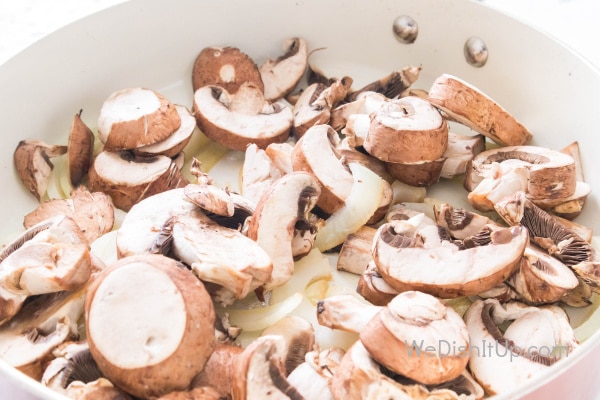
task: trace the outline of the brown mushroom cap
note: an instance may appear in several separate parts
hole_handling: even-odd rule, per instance
[[[117,208],[127,211],[135,204],[147,197],[167,190],[183,186],[187,183],[183,177],[180,168],[171,158],[161,155],[146,157],[135,156],[128,152],[115,152],[103,151],[97,155],[89,172],[89,189],[94,192],[103,192],[109,195]]]
[[[181,124],[181,120],[175,106],[166,97],[155,91],[144,88],[137,87],[123,89],[112,93],[105,101],[101,107],[98,122],[98,135],[106,150],[126,150],[152,144],[164,140],[179,128]]]
[[[192,83],[194,91],[205,86],[214,85],[222,87],[227,91],[233,94],[236,93],[239,87],[246,82],[251,82],[257,86],[262,91],[264,90],[261,75],[257,66],[253,60],[246,54],[234,47],[207,47],[200,52],[195,60],[192,72]]]
[[[68,142],[68,164],[70,181],[72,186],[76,187],[80,184],[90,167],[93,159],[94,141],[94,135],[90,128],[81,120],[81,111],[74,116],[69,135]]]
[[[366,151],[373,156],[383,161],[394,163],[411,163],[436,160],[441,158],[447,147],[448,135],[447,123],[438,110],[425,100],[413,96],[409,96],[385,102],[376,112],[371,115],[371,123],[363,144]]]
[[[308,47],[304,39],[295,37],[285,40],[283,44],[284,54],[274,60],[270,59],[266,61],[260,68],[261,77],[264,84],[265,100],[272,101],[280,99],[291,93],[303,76],[308,64]]]
[[[339,141],[339,135],[328,125],[315,125],[306,131],[302,138],[297,142],[292,153],[292,164],[295,171],[305,171],[314,175],[322,187],[321,195],[317,204],[324,212],[330,214],[343,206],[350,192],[353,182],[352,174],[338,155],[337,148]]]
[[[504,146],[523,145],[528,144],[532,138],[532,134],[520,123],[504,109],[493,100],[477,88],[458,78],[448,74],[441,74],[434,82],[429,90],[427,100],[443,111],[453,119],[488,137],[495,142]]]
[[[202,284],[190,271],[172,259],[159,255],[139,255],[122,259],[103,271],[93,283],[86,296],[86,332],[92,356],[105,376],[117,385],[133,395],[146,398],[166,394],[172,391],[186,389],[194,378],[203,368],[215,345],[214,327],[215,315],[213,304]],[[144,285],[137,285],[136,290],[131,291],[131,285],[143,281]]]
[[[470,240],[470,244],[462,249],[439,236],[439,229],[437,225],[428,223],[421,227],[410,220],[406,221],[394,221],[386,223],[379,228],[374,240],[373,257],[379,271],[387,283],[398,291],[418,290],[445,298],[476,294],[493,287],[507,278],[516,270],[529,239],[528,231],[523,227],[498,228],[492,225],[488,225]]]
[[[39,201],[46,192],[48,185],[49,178],[54,166],[49,158],[61,156],[67,152],[67,146],[51,145],[38,140],[21,140],[13,153],[13,159],[16,171],[21,181],[24,185]]]
[[[248,144],[255,143],[263,149],[272,143],[283,142],[289,137],[292,121],[292,112],[290,108],[279,102],[270,104],[265,102],[262,93],[258,87],[252,84],[244,84],[235,94],[231,94],[219,86],[204,86],[195,91],[193,107],[198,126],[204,134],[212,140],[228,148],[243,152]]]

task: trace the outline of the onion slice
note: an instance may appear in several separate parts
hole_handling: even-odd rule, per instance
[[[349,167],[352,173],[354,181],[350,193],[345,202],[344,206],[332,214],[326,221],[326,225],[318,231],[314,245],[318,249],[323,252],[332,248],[342,243],[348,235],[355,232],[368,221],[380,205],[385,183],[384,180],[368,168],[358,163],[349,163]]]

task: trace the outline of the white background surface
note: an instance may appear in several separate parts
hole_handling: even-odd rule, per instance
[[[558,38],[588,59],[597,66],[600,66],[600,46],[597,41],[600,36],[600,1],[596,0],[482,0],[482,2],[516,17]],[[94,12],[122,2],[125,0],[58,0],[54,1],[42,0],[0,0],[0,64],[7,60],[32,43],[64,25]],[[34,399],[12,387],[0,377],[0,399]]]

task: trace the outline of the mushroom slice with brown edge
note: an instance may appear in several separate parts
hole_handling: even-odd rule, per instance
[[[249,83],[242,85],[235,94],[231,94],[221,87],[215,86],[205,86],[195,91],[193,101],[193,110],[196,117],[198,127],[207,137],[221,145],[234,150],[244,151],[247,146],[252,143],[263,149],[272,143],[283,142],[288,138],[292,123],[292,110],[281,102],[270,103],[265,101],[262,93],[258,87]]]
[[[364,299],[377,306],[386,306],[399,292],[390,286],[382,277],[373,261],[371,261],[363,272],[359,277],[356,290]]]
[[[209,386],[205,386],[201,387],[196,387],[188,390],[178,391],[171,392],[167,394],[154,399],[152,400],[223,400],[223,396],[213,388]]]
[[[304,362],[306,354],[313,349],[316,343],[315,331],[311,323],[302,317],[293,315],[290,315],[283,318],[271,325],[261,332],[261,336],[270,335],[278,335],[282,337],[285,345],[282,351],[283,369],[284,375],[287,376],[299,365]]]
[[[38,242],[33,240],[26,243],[7,257],[0,265],[0,283],[1,291],[6,291],[21,295],[30,296],[76,289],[86,283],[90,276],[92,267],[89,250],[87,244],[59,243],[52,243]]]
[[[458,175],[464,174],[470,161],[477,155],[485,150],[485,137],[479,134],[473,135],[460,135],[449,131],[448,134],[448,143],[447,148],[443,155],[444,161],[440,174],[441,178],[451,179]]]
[[[10,322],[0,328],[0,359],[36,380],[40,380],[43,374],[43,369],[49,360],[53,358],[52,351],[58,346],[64,342],[78,338],[78,330],[77,323],[83,314],[85,293],[85,287],[71,293],[66,291],[33,297]]]
[[[269,101],[274,101],[282,98],[290,94],[297,85],[303,76],[308,64],[308,47],[305,40],[301,38],[296,37],[285,40],[283,44],[284,54],[274,60],[270,59],[266,60],[259,70],[264,86],[265,99]]]
[[[352,174],[340,158],[337,149],[340,139],[337,133],[328,125],[316,125],[307,130],[303,137],[297,142],[292,153],[292,164],[295,171],[305,171],[314,175],[319,182],[322,189],[317,205],[321,209],[327,214],[331,214],[342,207],[351,190],[353,182]]]
[[[98,122],[98,137],[104,145],[104,149],[112,151],[127,150],[153,144],[166,139],[181,126],[181,119],[174,104],[160,93],[146,88],[137,87],[121,89],[110,94],[101,107]]]
[[[375,238],[372,252],[377,268],[386,282],[398,291],[418,290],[444,298],[474,295],[495,286],[513,274],[518,266],[525,248],[529,241],[527,229],[518,226],[505,228],[487,224],[478,234],[471,238],[469,244],[460,246],[440,237],[439,229],[436,224],[426,224],[423,228],[411,221],[414,217],[406,221],[394,221],[384,224],[379,228]]]
[[[191,386],[193,388],[210,386],[218,392],[221,398],[230,398],[231,389],[234,371],[234,367],[237,362],[239,355],[243,352],[244,348],[240,346],[232,344],[217,344],[202,371],[193,379]]]
[[[320,185],[314,176],[305,172],[293,172],[285,175],[271,185],[261,198],[248,225],[247,235],[268,253],[273,263],[273,270],[271,276],[265,284],[264,289],[268,291],[287,282],[293,274],[294,268],[294,262],[292,250],[292,242],[295,228],[299,221],[309,222],[309,214],[316,203],[321,193]]]
[[[344,241],[339,252],[336,266],[337,270],[350,272],[358,275],[362,274],[372,260],[371,249],[374,237],[377,229],[373,227],[365,225],[355,232],[348,235]]]
[[[520,190],[525,191],[532,201],[550,199],[565,199],[572,195],[575,191],[577,183],[575,165],[573,158],[565,153],[537,146],[511,146],[492,149],[480,153],[472,159],[465,176],[464,185],[469,192],[468,201],[477,209],[483,211],[492,211],[495,203]]]
[[[118,257],[121,258],[136,254],[146,254],[150,253],[152,248],[157,246],[160,238],[160,233],[168,223],[178,215],[187,214],[199,207],[187,199],[184,193],[184,188],[177,188],[150,196],[135,204],[125,216],[120,227],[117,232],[116,243]]]
[[[73,190],[69,199],[53,199],[40,204],[35,210],[25,215],[24,220],[24,227],[28,229],[41,222],[55,216],[63,215],[71,217],[78,224],[89,243],[92,243],[95,239],[112,230],[114,225],[114,207],[109,196],[101,192],[90,193],[84,186],[80,186]]]
[[[222,87],[227,91],[232,94],[236,93],[240,86],[246,82],[250,82],[254,84],[262,91],[264,90],[262,79],[258,68],[254,61],[246,54],[234,47],[206,47],[199,53],[194,62],[192,73],[192,82],[193,90],[195,91],[204,86],[214,85]]]
[[[490,394],[500,394],[523,384],[533,377],[542,373],[562,358],[568,357],[578,345],[566,314],[560,307],[551,305],[536,307],[517,302],[503,304],[493,299],[476,300],[466,312],[464,319],[469,332],[471,347],[469,367],[473,375]],[[511,322],[504,332],[498,326]]]
[[[288,382],[294,386],[306,400],[333,400],[333,395],[330,388],[333,376],[345,353],[343,349],[336,347],[331,347],[321,351],[315,350],[308,352],[305,357],[305,361],[292,371],[288,376]]]
[[[54,166],[50,159],[53,157],[57,157],[67,153],[67,146],[54,145],[50,145],[39,140],[22,140],[19,143],[13,155],[13,160],[17,174],[24,185],[39,201],[46,193],[50,176]]]
[[[266,151],[260,148],[255,144],[251,144],[246,147],[241,177],[242,183],[242,195],[257,204],[263,194],[271,184],[283,175],[281,171],[276,167],[271,159],[266,153]]]
[[[483,229],[486,225],[495,223],[492,220],[485,216],[468,210],[463,208],[458,208],[446,203],[442,203],[440,206],[434,206],[434,212],[436,223],[445,228],[452,237],[461,240],[475,235]]]
[[[253,340],[238,357],[238,361],[235,366],[233,378],[232,395],[232,400],[261,399],[284,399],[299,400],[303,398],[298,392],[287,380],[283,372],[282,350],[284,346],[284,339],[277,335],[265,335]]]
[[[370,126],[363,145],[366,151],[373,156],[383,161],[391,163],[412,163],[438,160],[447,149],[448,133],[447,123],[438,110],[425,100],[415,97],[410,96],[386,102],[372,115]]]
[[[211,282],[224,288],[232,294],[235,299],[242,299],[269,280],[272,275],[274,263],[268,253],[255,241],[236,230],[224,227],[216,223],[209,218],[199,209],[195,209],[186,214],[175,216],[172,227],[172,250],[173,256],[188,265],[196,276],[204,282]]]
[[[442,157],[435,160],[429,161],[422,161],[403,163],[393,163],[387,162],[385,163],[387,171],[397,180],[411,186],[420,187],[428,187],[438,182],[440,177],[443,166],[446,158]]]
[[[499,215],[510,225],[520,225],[527,229],[533,242],[574,270],[575,273],[596,291],[600,290],[600,257],[595,249],[572,230],[568,228],[556,219],[529,200],[524,192],[520,191],[496,204],[495,208]]]
[[[516,273],[509,278],[507,282],[526,303],[536,305],[553,303],[561,300],[566,293],[578,286],[579,282],[574,272],[561,262],[544,251],[532,243],[526,248],[519,268]]]
[[[293,171],[291,157],[294,146],[291,142],[285,142],[283,143],[273,143],[266,147],[265,151],[266,155],[270,158],[274,166],[283,174],[285,174]]]
[[[190,141],[196,128],[196,120],[189,110],[184,106],[176,104],[174,105],[181,120],[180,127],[164,140],[148,145],[135,148],[134,152],[141,155],[156,155],[160,154],[169,157],[174,157],[180,153]]]
[[[102,151],[95,159],[88,175],[90,191],[94,192],[99,191],[108,194],[111,198],[115,207],[128,212],[133,205],[145,198],[157,193],[183,186],[187,183],[176,163],[171,158],[161,155],[146,157],[136,156],[129,152],[114,152]]]
[[[293,112],[293,134],[298,139],[302,137],[312,126],[329,123],[332,109],[336,107],[344,98],[352,83],[352,78],[345,77],[340,80],[336,80],[328,86],[320,83],[315,83],[308,86],[302,93],[294,105]]]
[[[345,99],[346,102],[354,101],[361,93],[369,91],[383,94],[390,99],[400,95],[408,89],[418,78],[422,67],[408,66],[400,70],[394,71],[388,75],[378,80],[366,85],[360,89],[349,92]]]
[[[499,144],[505,146],[515,146],[528,144],[532,138],[532,134],[519,122],[503,108],[492,99],[474,86],[456,77],[448,74],[441,74],[433,83],[429,90],[427,100],[446,114],[453,120],[463,124]]]
[[[466,370],[458,378],[438,385],[425,386],[404,377],[398,376],[386,370],[376,363],[360,341],[356,341],[347,351],[335,371],[332,382],[332,392],[335,399],[361,400],[367,398],[371,399],[424,400],[438,399],[451,400],[474,400],[483,399],[484,391]]]
[[[382,307],[371,304],[359,299],[358,296],[347,294],[329,296],[318,302],[316,311],[319,324],[334,329],[338,329],[350,332],[358,333],[365,329],[371,320],[382,308]]]
[[[456,378],[465,371],[469,357],[469,336],[465,324],[460,315],[433,296],[418,291],[408,291],[399,294],[375,315],[360,333],[360,340],[374,360],[388,369],[423,384],[439,384]],[[444,344],[450,344],[459,350],[448,354]]]
[[[117,386],[137,397],[157,397],[173,391],[187,389],[192,380],[203,368],[215,345],[214,325],[215,315],[213,304],[202,283],[184,266],[169,258],[159,255],[136,255],[119,260],[99,274],[87,291],[85,309],[86,334],[92,356],[105,376]],[[136,282],[144,282],[132,292],[131,287]]]
[[[74,117],[71,126],[69,134],[67,147],[69,176],[72,187],[78,187],[87,173],[93,159],[94,143],[94,135],[90,128],[81,120],[82,109]]]
[[[187,199],[207,212],[216,214],[220,216],[231,217],[235,214],[235,204],[233,198],[227,190],[211,184],[189,184],[184,187],[184,194]]]

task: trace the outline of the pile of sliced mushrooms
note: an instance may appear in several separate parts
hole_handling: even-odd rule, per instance
[[[331,77],[312,64],[307,43],[301,37],[285,40],[283,54],[260,65],[237,47],[207,47],[198,54],[193,66],[191,107],[175,104],[154,89],[130,86],[106,96],[95,129],[85,124],[83,111],[75,113],[67,144],[49,144],[32,138],[19,143],[13,158],[21,182],[41,203],[24,218],[24,231],[0,250],[0,358],[32,378],[70,398],[143,399],[434,399],[479,399],[510,390],[565,359],[581,343],[565,309],[596,307],[593,300],[600,288],[600,256],[592,245],[592,230],[576,222],[591,189],[584,179],[577,142],[555,150],[534,145],[533,134],[480,89],[448,73],[437,77],[429,88],[414,87],[422,67],[409,65],[356,90],[351,76]],[[464,191],[467,207],[427,198],[429,188],[443,181]],[[223,162],[230,173],[225,184],[217,169]],[[464,126],[469,135],[450,132],[452,126]]]

